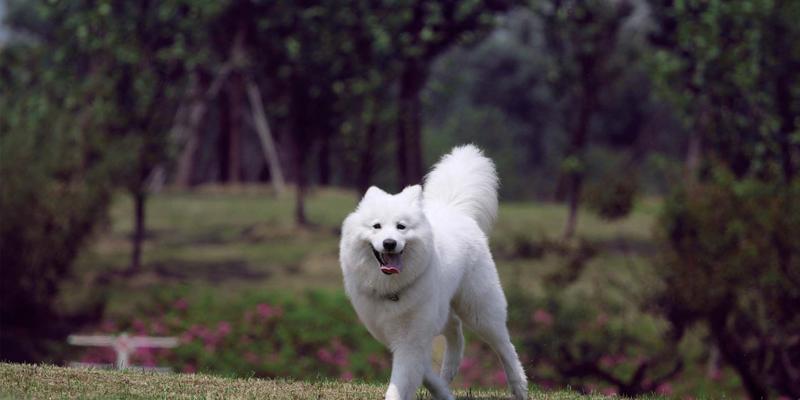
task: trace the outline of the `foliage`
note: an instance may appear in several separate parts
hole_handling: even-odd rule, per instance
[[[213,292],[193,293],[154,293],[157,300],[122,320],[106,321],[99,326],[101,331],[116,333],[123,331],[139,335],[176,336],[180,338],[180,346],[174,350],[141,349],[132,355],[132,362],[137,365],[150,366],[169,366],[178,371],[187,372],[203,371],[232,376],[277,377],[301,379],[318,378],[385,380],[388,376],[389,358],[385,348],[374,340],[361,325],[343,293],[339,292],[312,291],[300,296],[277,292],[244,292],[231,301],[221,301]],[[114,354],[108,349],[96,349],[84,352],[81,361],[114,363]],[[135,315],[146,315],[150,318],[140,318]]]
[[[182,1],[138,4],[127,2],[14,2],[9,3],[9,22],[12,28],[25,34],[27,39],[0,49],[0,71],[3,83],[0,113],[10,116],[1,123],[3,193],[2,210],[3,298],[3,358],[32,360],[43,357],[44,339],[59,339],[74,322],[55,311],[53,302],[58,292],[58,282],[69,276],[72,263],[96,223],[104,216],[112,191],[122,186],[141,194],[144,190],[145,181],[153,167],[164,160],[169,150],[166,141],[175,99],[180,93],[180,72],[184,66],[199,61],[187,48],[195,38],[185,31],[190,20],[198,14],[199,3]]]
[[[796,23],[800,14],[800,6],[794,1],[749,0],[745,1],[670,1],[652,0],[651,5],[657,26],[650,39],[655,48],[650,60],[653,78],[665,96],[671,100],[694,135],[700,137],[706,150],[740,177],[748,174],[766,178],[783,176],[789,179],[797,173],[800,139],[796,116],[800,114],[800,79],[796,72],[800,62],[800,30]]]
[[[661,301],[677,330],[698,321],[709,328],[711,338],[727,362],[736,369],[751,398],[767,397],[771,390],[797,397],[797,360],[787,355],[797,353],[789,332],[797,331],[797,321],[785,315],[787,310],[797,308],[796,246],[788,240],[797,236],[797,177],[800,152],[797,117],[800,113],[800,78],[796,72],[800,61],[800,29],[796,23],[800,10],[796,1],[652,1],[658,29],[649,38],[657,50],[652,57],[653,75],[663,93],[677,105],[696,143],[701,143],[705,161],[697,183],[689,183],[679,188],[664,210],[661,239],[664,244],[663,275],[668,287]],[[688,178],[695,179],[695,171],[689,171]]]
[[[773,392],[796,398],[800,389],[795,375],[800,363],[797,333],[800,329],[800,318],[796,311],[800,301],[800,246],[795,238],[800,237],[800,181],[795,180],[791,185],[753,180],[738,181],[723,169],[709,182],[685,188],[674,195],[666,205],[662,218],[660,234],[664,244],[661,272],[666,286],[661,302],[669,319],[680,331],[695,323],[707,324],[712,339],[724,357],[737,370],[751,397],[766,396]]]
[[[637,172],[631,170],[632,163],[628,160],[614,160],[602,159],[598,161],[592,162],[591,157],[587,154],[587,163],[591,165],[597,165],[594,171],[587,172],[587,175],[594,179],[588,179],[586,190],[583,196],[588,207],[607,220],[611,220],[625,217],[632,211],[641,180]]]
[[[648,307],[654,292],[647,288],[658,284],[652,277],[642,279],[642,272],[630,259],[618,274],[640,276],[635,288],[625,279],[619,280],[608,272],[601,278],[594,276],[597,272],[591,265],[595,257],[609,257],[585,242],[574,246],[545,246],[548,252],[562,253],[562,265],[544,276],[537,291],[524,290],[521,286],[513,284],[507,289],[509,300],[509,321],[514,337],[522,343],[521,350],[533,381],[547,387],[572,387],[586,393],[600,391],[604,393],[632,396],[655,392],[673,394],[673,382],[683,370],[686,359],[676,349],[681,337],[675,336],[665,318],[649,313]],[[606,268],[613,268],[614,264],[606,261]]]
[[[625,178],[615,176],[610,179],[604,184],[597,184],[587,188],[585,196],[589,207],[593,209],[601,216],[607,219],[616,219],[626,216],[632,209],[634,203],[635,187],[635,179]]]
[[[64,82],[49,72],[51,57],[41,52],[22,47],[5,49],[0,55],[0,91],[10,95],[0,97],[0,113],[6,116],[0,122],[0,176],[4,177],[0,190],[0,263],[2,286],[0,293],[0,358],[10,360],[39,359],[52,356],[49,347],[53,341],[60,341],[66,332],[99,310],[86,310],[80,315],[64,315],[56,303],[61,281],[70,276],[72,264],[98,222],[104,218],[114,184],[113,180],[126,158],[118,145],[110,144],[100,131],[107,126],[92,113],[105,109],[106,104],[96,100],[88,110],[80,100],[99,84],[95,79],[82,82]],[[69,117],[73,112],[78,118]]]

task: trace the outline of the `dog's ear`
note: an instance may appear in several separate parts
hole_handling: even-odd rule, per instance
[[[421,205],[422,201],[422,187],[419,185],[412,185],[414,186],[409,186],[404,189],[401,193],[401,195],[409,199],[413,203],[417,203],[415,204]]]
[[[366,192],[363,197],[362,201],[363,201],[383,195],[387,195],[387,193],[375,186],[371,186]]]

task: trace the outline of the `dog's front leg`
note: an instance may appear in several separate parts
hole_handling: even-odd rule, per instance
[[[426,365],[431,364],[431,342],[421,341],[414,343],[406,343],[396,346],[393,351],[392,368],[390,383],[385,398],[387,400],[409,400],[413,399],[422,382],[426,369]]]

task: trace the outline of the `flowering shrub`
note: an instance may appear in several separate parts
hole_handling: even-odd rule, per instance
[[[507,292],[509,299],[509,322],[513,338],[519,342],[518,351],[532,383],[547,389],[569,387],[585,392],[631,396],[654,392],[665,393],[672,391],[670,383],[682,370],[683,360],[676,350],[677,344],[667,339],[670,333],[666,322],[645,312],[627,298],[620,294],[621,289],[607,284],[600,290],[593,290],[593,285],[586,285],[579,273],[565,283],[561,276],[552,283],[548,281],[536,295],[512,286]]]
[[[177,371],[190,373],[199,371],[228,375],[268,377],[311,378],[323,377],[347,380],[355,378],[384,380],[388,377],[390,356],[384,348],[372,338],[359,322],[343,293],[307,292],[302,296],[268,293],[246,293],[232,301],[221,301],[210,294],[182,296],[178,294],[167,295],[155,301],[154,305],[137,312],[137,317],[115,321],[106,321],[93,330],[111,333],[126,332],[137,335],[174,336],[179,338],[180,344],[176,349],[139,349],[132,355],[131,362],[136,365],[151,366],[168,366]],[[92,348],[83,353],[82,361],[112,363],[115,356],[113,350],[106,348]]]

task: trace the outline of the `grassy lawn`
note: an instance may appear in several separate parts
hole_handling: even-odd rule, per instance
[[[159,309],[152,306],[165,295],[184,296],[191,302],[214,304],[206,309],[224,310],[225,304],[242,304],[241,299],[254,294],[278,294],[299,298],[309,289],[340,293],[343,284],[337,258],[340,221],[358,204],[356,193],[323,187],[311,191],[306,208],[312,226],[298,227],[293,223],[293,196],[276,197],[265,187],[203,187],[190,192],[167,191],[150,196],[147,207],[147,229],[142,270],[130,276],[112,274],[128,268],[133,207],[129,198],[121,195],[114,200],[109,217],[77,261],[74,277],[61,290],[64,309],[78,308],[102,295],[106,298],[104,320],[129,322],[132,317],[153,320],[159,318]],[[601,297],[620,314],[635,315],[637,299],[645,297],[658,282],[650,258],[654,250],[651,235],[659,206],[658,200],[641,199],[628,217],[613,221],[604,220],[585,210],[580,213],[576,239],[566,244],[560,238],[567,212],[561,204],[529,202],[503,203],[490,241],[506,292],[521,291],[540,299],[545,293],[544,279],[568,267],[568,255],[586,247],[592,253],[580,274],[580,278],[559,290],[569,298],[590,303]],[[383,385],[323,383],[300,383],[266,380],[233,380],[200,375],[154,375],[111,372],[62,370],[50,367],[3,366],[3,380],[11,375],[53,374],[57,379],[3,386],[11,398],[21,394],[46,397],[45,390],[77,394],[94,381],[109,380],[98,389],[104,392],[85,392],[86,397],[211,397],[221,397],[334,398],[381,397]],[[440,362],[444,345],[439,337],[434,346],[434,362]],[[578,395],[567,392],[546,393],[540,398],[573,398]],[[475,386],[459,375],[453,385],[458,388]],[[473,392],[476,398],[492,398],[496,392]],[[138,381],[155,383],[129,386],[118,382]],[[313,359],[315,353],[302,350],[304,357]],[[511,308],[532,307],[528,304],[511,304]],[[197,371],[220,373],[209,367]],[[476,351],[471,348],[466,352],[474,358]],[[197,322],[205,319],[192,314]],[[62,377],[80,377],[79,381]]]
[[[334,189],[316,189],[311,195],[306,207],[312,227],[298,228],[293,224],[293,198],[289,195],[278,198],[262,187],[219,188],[211,187],[188,192],[164,192],[150,197],[147,207],[147,235],[144,248],[144,266],[142,272],[129,279],[115,280],[108,285],[109,300],[107,316],[124,315],[148,298],[141,289],[169,288],[175,285],[212,288],[224,296],[246,288],[292,290],[315,288],[341,288],[341,276],[338,264],[338,231],[341,221],[357,204],[355,193]],[[491,239],[503,281],[521,278],[524,285],[534,287],[537,276],[560,265],[555,257],[505,258],[503,249],[514,248],[517,242],[533,242],[558,239],[566,216],[565,208],[558,204],[531,203],[502,203],[498,224]],[[613,251],[593,261],[595,269],[613,269],[634,270],[634,275],[642,274],[640,250],[647,249],[657,206],[657,201],[641,201],[630,217],[610,223],[584,211],[579,218],[578,237]],[[75,279],[65,287],[65,309],[84,300],[89,294],[82,290],[98,274],[126,269],[130,258],[130,238],[132,227],[132,205],[129,197],[120,195],[114,202],[108,222],[95,236],[89,248],[77,261]]]
[[[348,383],[332,381],[303,382],[282,380],[248,379],[236,379],[196,374],[163,374],[142,372],[76,369],[51,366],[41,366],[14,364],[0,364],[0,398],[16,399],[215,399],[381,399],[386,387],[382,384]],[[531,390],[530,399],[603,399],[608,397],[598,395],[583,395],[566,391],[543,392]],[[494,390],[473,390],[456,392],[458,399],[501,399],[508,398],[507,392]],[[427,392],[420,391],[419,398],[426,399],[430,398]]]

